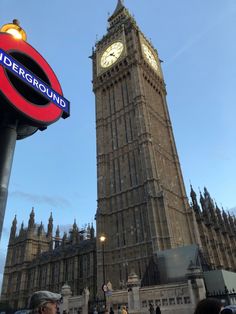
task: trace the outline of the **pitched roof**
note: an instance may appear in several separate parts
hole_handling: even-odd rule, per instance
[[[118,0],[118,2],[115,10],[112,15],[114,15],[118,13],[118,12],[124,8],[124,5],[123,0]]]
[[[123,1],[124,0],[118,0],[117,5],[114,11],[110,17],[109,17],[108,21],[112,19],[114,17],[121,11],[124,9],[125,9],[125,7]]]

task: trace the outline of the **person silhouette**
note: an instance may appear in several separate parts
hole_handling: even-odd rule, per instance
[[[154,307],[152,303],[150,303],[149,308],[149,310],[150,314],[154,314]]]
[[[161,314],[160,306],[158,304],[156,307],[156,314]]]
[[[207,298],[198,302],[197,306],[196,306],[194,314],[219,314],[221,311],[223,307],[223,306],[220,300],[212,298]]]

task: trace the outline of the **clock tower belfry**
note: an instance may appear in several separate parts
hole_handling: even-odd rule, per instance
[[[195,233],[193,213],[188,203],[166,101],[166,91],[160,61],[156,50],[141,31],[121,0],[119,0],[114,12],[108,19],[109,25],[107,33],[96,45],[93,55],[93,88],[96,99],[97,173],[98,205],[96,216],[97,224],[97,245],[98,289],[101,289],[102,283],[110,281],[115,289],[119,288],[122,283],[127,281],[128,275],[132,269],[142,279],[154,253],[160,250],[173,248],[198,242]],[[105,235],[105,241],[101,244],[99,240],[101,235]]]

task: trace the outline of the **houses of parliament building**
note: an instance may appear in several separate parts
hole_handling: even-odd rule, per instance
[[[103,283],[103,265],[106,279],[111,282],[114,290],[120,288],[132,270],[139,276],[143,285],[154,284],[149,279],[154,278],[150,272],[147,277],[147,269],[157,252],[193,244],[197,244],[202,257],[202,270],[223,269],[236,272],[236,219],[215,204],[205,187],[199,199],[191,186],[191,202],[189,202],[186,193],[166,100],[166,89],[160,62],[157,51],[142,32],[122,1],[118,0],[116,8],[108,20],[109,25],[106,33],[101,40],[97,42],[92,54],[93,74],[93,89],[96,101],[97,187],[98,198],[96,216],[96,235],[92,225],[85,230],[79,230],[75,222],[69,233],[61,237],[59,229],[53,234],[53,219],[50,215],[46,231],[43,225],[35,224],[35,214],[32,209],[27,227],[22,225],[18,233],[16,217],[12,224],[4,273],[1,300],[13,308],[24,308],[32,291],[41,290],[49,290],[59,292],[65,281],[70,286],[74,295],[80,295],[87,286],[91,297],[95,299]],[[101,234],[106,237],[105,245],[99,241]],[[159,283],[157,277],[154,285]]]

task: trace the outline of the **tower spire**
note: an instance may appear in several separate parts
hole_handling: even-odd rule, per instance
[[[41,236],[43,232],[43,224],[41,220],[40,226],[38,228],[38,236]]]
[[[59,226],[57,226],[55,237],[55,248],[59,247],[60,243],[60,233]]]
[[[114,28],[117,25],[123,24],[127,18],[131,18],[131,17],[127,9],[125,8],[123,0],[118,0],[116,7],[114,11],[108,19],[109,25],[108,29]]]
[[[16,238],[15,237],[16,233],[17,223],[16,214],[12,222],[11,230],[10,235],[10,239]]]
[[[35,222],[34,217],[35,219],[34,207],[32,207],[32,212],[31,210],[30,217],[28,223],[28,229],[32,229],[34,226]]]
[[[53,222],[52,211],[51,213],[48,221],[47,236],[48,237],[52,237],[53,227]]]
[[[21,226],[19,233],[20,236],[23,235],[24,231],[24,221],[23,223],[22,221]]]
[[[197,219],[201,218],[201,211],[197,200],[197,196],[191,184],[190,185],[191,189],[190,194],[192,201],[192,205],[195,212],[197,216],[196,217]]]
[[[117,13],[122,9],[124,8],[124,1],[122,0],[118,0],[116,8],[113,14],[113,15]]]
[[[196,194],[191,184],[190,185],[190,189],[191,187],[190,194],[192,200],[193,206],[194,206],[198,205],[197,200]]]
[[[79,236],[78,232],[78,228],[76,223],[76,219],[74,219],[74,223],[72,229],[70,233],[71,233],[71,240],[73,244],[77,243],[78,239],[78,234]]]

